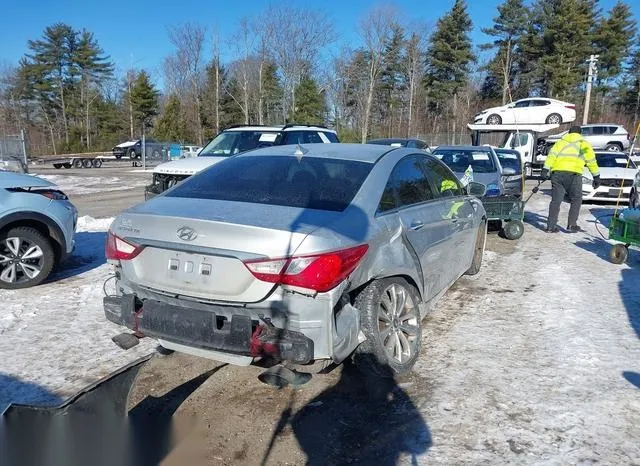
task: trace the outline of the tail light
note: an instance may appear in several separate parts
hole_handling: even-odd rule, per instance
[[[355,270],[368,249],[368,245],[364,244],[353,248],[313,255],[267,260],[246,261],[245,265],[256,278],[262,281],[311,289],[320,292],[327,292],[339,284]]]
[[[106,258],[112,260],[130,260],[136,257],[145,247],[129,242],[117,236],[110,230],[108,233],[105,251]]]
[[[576,106],[573,104],[568,104],[566,105],[565,106],[565,107],[571,109],[575,110]]]

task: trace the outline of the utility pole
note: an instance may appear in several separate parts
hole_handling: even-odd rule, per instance
[[[582,124],[585,125],[588,123],[588,119],[590,103],[591,92],[593,80],[597,75],[597,62],[600,55],[594,55],[592,54],[587,62],[589,65],[587,82]]]

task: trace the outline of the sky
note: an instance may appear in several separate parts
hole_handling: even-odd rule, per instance
[[[268,14],[269,5],[275,4],[273,0],[238,0],[234,1],[206,0],[155,1],[113,0],[106,2],[102,0],[6,0],[3,10],[3,26],[0,30],[0,65],[16,65],[21,57],[27,52],[27,41],[40,38],[45,27],[62,21],[77,29],[86,29],[94,34],[100,45],[115,63],[117,73],[122,73],[129,68],[145,69],[150,72],[155,82],[161,86],[162,76],[161,64],[164,57],[174,51],[167,37],[167,28],[189,22],[201,24],[207,27],[212,39],[217,30],[224,48],[224,39],[234,33],[241,18],[261,14]],[[391,4],[396,6],[403,16],[406,23],[423,23],[430,27],[434,26],[438,18],[453,6],[454,0],[398,0],[382,3],[363,0],[318,0],[312,1],[288,0],[287,4],[323,10],[333,19],[339,38],[331,48],[336,51],[343,45],[357,46],[359,40],[356,31],[358,21],[368,9],[377,4]],[[475,27],[470,37],[476,45],[488,41],[488,37],[481,32],[481,28],[490,26],[497,13],[496,7],[504,0],[467,0],[468,9]],[[640,19],[640,0],[627,0],[634,10],[636,18]],[[600,0],[601,8],[606,11],[614,4],[616,0]]]

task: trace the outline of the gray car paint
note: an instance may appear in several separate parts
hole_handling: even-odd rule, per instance
[[[206,309],[215,304],[232,305],[255,318],[260,314],[272,317],[274,325],[300,331],[314,341],[314,358],[341,360],[358,345],[359,321],[353,318],[352,308],[340,297],[372,280],[399,275],[414,283],[420,296],[420,309],[423,314],[471,265],[476,239],[484,213],[481,202],[471,196],[445,197],[379,214],[378,204],[392,169],[404,157],[417,154],[428,158],[422,150],[355,144],[310,144],[304,146],[304,157],[335,158],[371,162],[373,167],[349,206],[342,213],[238,202],[172,198],[163,195],[124,212],[115,220],[111,228],[116,235],[149,245],[134,260],[113,262],[120,276],[116,287],[119,292],[134,293],[141,299],[150,298],[181,306]],[[251,257],[277,258],[289,255],[303,255],[352,247],[365,243],[369,245],[369,250],[351,276],[326,293],[261,282],[250,274],[241,261]],[[212,262],[214,272],[210,277],[188,278],[168,271],[169,260],[186,257],[199,262]],[[300,157],[295,146],[276,146],[249,152],[235,157],[281,155]],[[198,231],[198,237],[187,244],[176,237],[176,231],[185,225]],[[199,350],[194,353],[220,359],[220,354]],[[226,358],[238,364],[247,364],[247,358]],[[425,226],[413,231],[410,226],[420,220]],[[455,204],[459,213],[452,218],[447,218]]]
[[[485,173],[473,172],[473,181],[484,184],[490,189],[491,184],[497,186],[500,191],[500,194],[503,194],[505,190],[503,181],[501,176],[502,174],[502,168],[499,160],[493,149],[488,146],[438,146],[432,153],[437,156],[440,150],[463,150],[467,151],[478,150],[487,151],[490,155],[496,168],[496,171],[489,173]],[[460,179],[464,176],[464,172],[455,172],[456,176]]]

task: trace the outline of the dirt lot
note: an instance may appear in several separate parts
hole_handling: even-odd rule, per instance
[[[264,369],[259,367],[236,367],[175,353],[167,356],[156,354],[141,370],[129,399],[130,415],[141,417],[156,429],[172,422],[181,440],[163,464],[505,464],[639,464],[640,412],[640,252],[633,250],[627,265],[617,266],[606,261],[609,245],[599,235],[593,218],[612,213],[608,207],[583,205],[581,222],[587,233],[548,235],[542,231],[549,197],[543,192],[528,205],[525,236],[515,243],[491,234],[480,275],[460,279],[423,323],[423,341],[420,358],[410,376],[394,382],[365,378],[349,364],[315,377],[299,389],[278,389],[262,384],[257,377]],[[103,260],[93,259],[91,263],[36,289],[5,294],[2,300],[15,320],[0,321],[0,352],[7,355],[20,345],[25,348],[24,358],[0,363],[0,374],[39,386],[48,393],[38,398],[32,390],[0,391],[0,402],[56,402],[127,361],[153,350],[154,342],[144,340],[135,350],[119,351],[108,339],[120,331],[101,317],[100,289],[110,270]],[[100,168],[100,177],[110,180],[115,203],[106,202],[105,191],[86,192],[103,181],[69,182],[71,196],[83,215],[108,216],[139,200],[148,174]],[[34,336],[39,325],[55,325],[57,347],[39,347]],[[74,339],[64,340],[69,328],[60,315],[87,316],[73,319]],[[99,237],[83,237],[82,255],[96,248]],[[149,459],[161,460],[167,452],[159,447],[146,452]],[[48,304],[45,310],[24,307],[25,301]],[[45,366],[36,361],[45,350],[51,356]],[[69,171],[64,175],[94,177],[94,173],[78,174]],[[58,296],[73,292],[77,295],[74,299]],[[89,230],[104,231],[105,226],[95,225]]]

